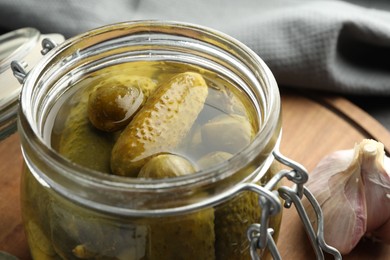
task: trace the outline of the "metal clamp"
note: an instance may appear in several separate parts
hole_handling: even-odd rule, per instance
[[[274,175],[268,183],[263,188],[271,191],[284,177],[296,184],[292,188],[285,186],[279,187],[278,192],[281,198],[285,200],[284,207],[289,208],[294,204],[315,252],[317,259],[323,260],[324,256],[323,251],[333,255],[334,259],[342,259],[341,254],[334,248],[326,244],[324,240],[324,221],[322,211],[320,206],[313,195],[304,185],[308,179],[308,174],[304,167],[296,162],[289,159],[284,156],[277,150],[272,153],[276,160],[292,169],[293,170],[283,170]],[[273,230],[268,225],[269,217],[275,213],[271,206],[272,201],[260,194],[259,204],[262,210],[260,224],[255,223],[250,226],[247,231],[247,236],[250,243],[250,253],[252,260],[259,260],[260,258],[257,252],[258,249],[268,249],[274,259],[282,259],[272,236]],[[317,223],[317,232],[315,232],[301,201],[303,197],[306,197],[316,213]]]
[[[10,67],[11,65],[11,69],[13,72],[13,74],[20,84],[23,84],[28,74],[27,70],[26,70],[28,66],[24,61],[12,61]],[[49,38],[44,38],[41,43],[42,47],[41,54],[44,55],[46,54],[55,47],[58,45],[51,39]]]
[[[27,64],[22,61],[23,62],[16,61],[12,61],[10,66],[13,72],[13,74],[20,84],[23,84],[28,73],[26,70],[27,66]]]
[[[41,54],[44,55],[46,54],[55,47],[58,45],[55,42],[49,38],[44,38],[41,43],[42,47]]]

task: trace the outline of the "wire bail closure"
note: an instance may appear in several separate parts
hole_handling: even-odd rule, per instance
[[[28,73],[27,69],[28,65],[26,62],[22,61],[15,61],[15,60],[11,62],[11,68],[13,72],[14,77],[17,79],[20,84],[23,84],[28,74]],[[42,49],[40,54],[45,55],[57,45],[52,39],[48,38],[44,38],[41,43]]]
[[[275,242],[272,236],[274,231],[269,227],[268,222],[270,217],[280,212],[281,207],[275,206],[276,202],[280,204],[279,200],[275,201],[269,197],[264,197],[264,189],[266,194],[271,191],[275,194],[279,194],[280,197],[285,200],[284,207],[289,208],[294,204],[296,209],[305,229],[318,260],[324,260],[324,252],[333,255],[334,259],[342,259],[340,252],[336,249],[326,244],[324,237],[324,221],[321,208],[314,196],[304,185],[308,179],[308,172],[302,165],[282,155],[277,147],[272,153],[275,159],[282,164],[292,169],[290,170],[282,170],[275,174],[267,184],[263,187],[258,186],[257,190],[252,188],[250,190],[257,192],[260,196],[259,203],[262,210],[260,223],[254,223],[250,225],[247,231],[247,237],[250,243],[249,249],[252,260],[259,260],[261,259],[257,251],[259,249],[268,249],[274,259],[281,260],[281,256],[278,250]],[[315,231],[309,219],[301,200],[304,196],[307,198],[316,213],[317,223],[317,230]],[[284,177],[295,184],[292,188],[285,186],[280,187],[277,191],[273,189]]]

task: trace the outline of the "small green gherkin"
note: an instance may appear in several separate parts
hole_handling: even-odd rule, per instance
[[[87,106],[89,94],[95,89],[87,89],[74,98],[80,100],[75,106],[71,108],[68,118],[66,120],[64,129],[61,135],[58,151],[62,155],[74,163],[95,170],[108,173],[110,172],[110,152],[114,142],[113,137],[95,128],[89,121],[87,113]]]
[[[112,150],[111,163],[112,174],[132,177],[136,177],[143,165],[155,155],[165,152],[172,152],[181,142],[190,130],[203,107],[208,94],[208,87],[204,78],[200,74],[192,72],[187,72],[178,74],[159,86],[157,88],[123,131],[116,142]]]
[[[260,219],[260,211],[258,203],[258,196],[253,192],[244,192],[232,200],[220,205],[215,211],[215,223],[216,243],[215,247],[216,253],[216,259],[232,259],[230,260],[250,259],[249,248],[249,243],[246,236],[246,232],[249,226],[254,223],[259,223]]]
[[[88,105],[90,97],[99,89],[109,86],[135,86],[141,88],[146,99],[157,85],[150,78],[130,75],[121,75],[119,76],[100,79],[96,85],[92,85],[77,94],[73,97],[74,106],[70,109],[69,114],[65,122],[65,126],[61,136],[58,150],[60,154],[75,163],[89,168],[95,170],[103,172],[110,173],[110,162],[111,152],[115,139],[115,133],[110,134],[101,131],[94,126],[89,119],[88,114]]]
[[[260,223],[261,213],[261,208],[259,205],[259,197],[255,192],[245,191],[234,198],[218,206],[215,211],[215,228],[216,242],[215,247],[217,260],[244,260],[251,259],[249,247],[250,245],[247,236],[247,230],[251,224]],[[278,236],[281,220],[281,212],[277,215],[270,218],[269,226],[275,230],[273,236],[276,241]],[[279,166],[275,163],[273,163],[270,168],[262,179],[260,185],[266,183],[276,172]],[[269,253],[267,250],[262,253],[266,260]]]
[[[214,213],[213,209],[209,208],[196,212],[179,216],[156,218],[150,226],[149,257],[146,259],[152,259],[167,260],[176,259],[188,260],[195,259],[193,260],[204,259],[211,260],[215,259],[215,250],[214,245],[215,241],[214,228]]]
[[[235,114],[224,114],[211,119],[202,126],[201,131],[202,141],[210,145],[214,149],[227,152],[232,154],[236,153],[245,147],[245,146],[249,145],[255,134],[254,130],[251,124],[246,117]]]
[[[140,178],[149,178],[158,179],[176,177],[190,174],[195,172],[196,170],[195,166],[189,161],[183,157],[178,155],[170,154],[161,154],[156,156],[151,159],[142,167],[138,176]]]
[[[216,259],[224,260],[227,259],[237,260],[242,259],[250,259],[249,250],[249,244],[246,235],[246,231],[250,224],[259,222],[260,218],[260,212],[258,202],[258,196],[253,192],[244,192],[238,196],[216,207],[215,214],[215,231],[216,241],[215,245]],[[233,155],[222,151],[218,151],[206,155],[199,160],[198,164],[205,168],[212,165],[220,163],[227,160]]]
[[[259,223],[261,214],[258,202],[258,197],[256,193],[252,192],[243,192],[234,198],[216,207],[215,214],[215,231],[216,241],[215,245],[216,259],[224,260],[227,259],[235,260],[246,259],[250,259],[249,248],[249,243],[246,237],[246,231],[251,224],[255,223]],[[198,163],[203,169],[227,160],[233,155],[226,152],[219,151],[210,153],[199,159]]]
[[[34,243],[28,243],[33,245],[30,246],[30,248],[31,252],[34,258],[38,259],[47,260],[55,259],[56,257],[56,253],[52,245],[50,238],[46,236],[39,226],[33,221],[27,221],[26,224],[25,230],[29,235],[29,240],[34,240]],[[0,258],[0,259],[4,259],[1,256],[0,254]]]
[[[215,254],[214,245],[215,241],[214,228],[214,211],[211,207],[183,215],[163,217],[152,219],[150,223],[149,252],[147,259],[157,259],[161,260],[182,259],[215,259]],[[193,173],[195,172],[195,168],[189,161],[182,157],[171,154],[162,154],[153,158],[146,163],[141,170],[139,177],[146,178],[154,178],[158,179],[176,177]]]
[[[207,154],[202,157],[197,161],[198,167],[200,167],[200,169],[206,169],[209,167],[217,164],[226,161],[232,157],[233,155],[227,152],[219,151],[215,151]]]
[[[152,79],[144,77],[131,75],[119,75],[114,77],[105,79],[99,82],[92,92],[90,93],[88,103],[88,116],[91,123],[98,129],[108,132],[114,132],[123,129],[130,122],[132,118],[154,90],[157,85]]]
[[[219,260],[246,260],[251,258],[249,247],[249,242],[247,238],[247,230],[251,224],[260,223],[261,213],[261,209],[259,205],[259,196],[253,192],[245,191],[234,198],[216,207],[215,212],[215,231],[216,241],[215,245],[216,259]],[[217,151],[208,154],[201,158],[197,162],[200,167],[205,168],[225,161],[234,155],[225,152]],[[268,182],[271,177],[278,171],[278,165],[273,163],[267,173],[262,179],[259,185]],[[278,216],[271,218],[269,225],[276,230],[274,237],[277,237],[279,228],[281,215],[279,214]]]

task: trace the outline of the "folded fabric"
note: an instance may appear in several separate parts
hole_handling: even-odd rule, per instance
[[[231,33],[244,42],[262,57],[271,68],[279,84],[347,93],[362,94],[390,94],[390,12],[364,8],[341,2],[326,2],[315,2],[297,7],[291,7],[267,13],[259,17],[240,23],[240,28],[231,29]]]
[[[9,30],[29,26],[34,27],[45,33],[57,32],[69,37],[93,28],[115,22],[139,19],[165,19],[196,23],[220,30],[240,40],[256,52],[270,67],[280,85],[357,94],[383,94],[390,95],[390,12],[367,8],[340,1],[280,0],[269,1],[259,0],[226,1],[220,0],[207,1],[167,0],[140,0],[91,1],[68,0],[60,1],[38,0],[1,0],[0,5],[0,27]]]

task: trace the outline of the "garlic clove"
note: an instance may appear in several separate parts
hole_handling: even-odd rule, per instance
[[[366,140],[362,142],[361,146],[363,161],[361,174],[363,179],[365,189],[367,208],[367,232],[368,236],[390,243],[390,159],[385,156],[384,147],[381,143],[370,140]]]
[[[390,159],[385,156],[383,144],[372,140],[364,140],[359,144],[355,145],[354,149],[335,152],[323,158],[310,175],[307,187],[314,195],[321,206],[324,217],[324,233],[325,241],[330,245],[335,247],[343,254],[347,254],[353,249],[363,236],[374,237],[385,242],[390,242]],[[312,222],[316,220],[315,213],[309,205],[308,201],[304,200],[305,207]]]
[[[338,151],[324,158],[317,166],[311,174],[307,186],[310,191],[314,194],[322,209],[324,217],[324,237],[326,242],[330,245],[335,247],[342,253],[347,253],[353,249],[365,232],[366,228],[366,207],[364,195],[364,190],[360,174],[360,164],[355,150]],[[313,222],[316,220],[314,210],[305,203],[306,208],[310,218]]]
[[[378,229],[374,231],[367,234],[367,237],[370,237],[376,240],[378,240],[387,244],[390,244],[390,219],[388,219],[385,224],[384,224]]]

